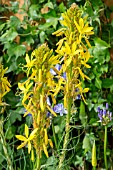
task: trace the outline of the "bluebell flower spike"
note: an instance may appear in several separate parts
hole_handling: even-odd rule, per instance
[[[100,120],[98,121],[102,122],[103,125],[107,125],[112,119],[112,111],[111,113],[108,109],[109,107],[107,102],[106,104],[106,108],[102,110],[101,111],[100,107],[97,108],[98,116]]]

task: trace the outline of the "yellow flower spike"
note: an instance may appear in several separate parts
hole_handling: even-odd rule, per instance
[[[32,148],[31,153],[31,161],[34,162],[34,150]]]
[[[45,144],[43,144],[43,149],[45,154],[48,159],[49,156],[47,150],[47,146],[46,148]]]
[[[49,144],[48,143],[48,140],[47,129],[44,129],[45,135],[45,145]]]
[[[53,148],[53,144],[51,139],[48,139],[49,143],[51,147],[52,148]]]
[[[37,123],[39,126],[40,122],[40,110],[38,112],[37,119]]]

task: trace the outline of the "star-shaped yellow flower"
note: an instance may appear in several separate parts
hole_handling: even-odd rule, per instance
[[[25,123],[25,136],[20,135],[16,135],[16,138],[22,141],[23,141],[25,142],[21,142],[23,143],[16,148],[19,149],[23,147],[27,144],[28,144],[28,153],[30,153],[31,149],[31,141],[32,141],[34,137],[36,132],[37,132],[38,128],[34,129],[30,135],[29,134],[29,130],[27,125]],[[29,136],[29,137],[28,138],[28,136]]]

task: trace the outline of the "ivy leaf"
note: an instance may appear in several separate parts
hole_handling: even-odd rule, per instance
[[[59,8],[60,12],[65,12],[66,8],[64,5],[63,1],[61,4],[60,2]]]
[[[45,4],[44,7],[48,7],[52,9],[54,9],[53,3],[51,2],[49,2]]]
[[[26,41],[28,45],[29,46],[34,43],[34,41],[32,37],[31,36],[27,36],[26,39]]]
[[[99,38],[94,38],[94,42],[96,47],[101,51],[101,50],[105,50],[106,48],[110,48],[110,45],[108,44],[104,41]]]
[[[20,56],[24,55],[26,51],[26,46],[25,45],[11,44],[7,51],[7,52],[9,56],[9,61],[12,55],[13,57],[15,54],[16,58],[16,59]]]
[[[6,33],[4,33],[0,38],[1,43],[2,42],[13,41],[16,37],[18,34],[14,29],[9,29],[11,30],[7,30]]]
[[[10,27],[15,28],[16,28],[21,25],[21,23],[18,17],[14,16],[11,16],[10,19],[9,23]]]

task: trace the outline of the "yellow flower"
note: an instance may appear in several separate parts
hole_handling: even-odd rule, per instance
[[[93,27],[89,27],[88,25],[88,21],[85,25],[84,22],[83,18],[80,18],[79,21],[79,25],[76,21],[75,19],[74,22],[80,34],[84,34],[91,35],[95,33],[91,30],[93,30]]]
[[[31,142],[35,136],[36,131],[37,133],[38,128],[34,129],[30,135],[29,134],[29,130],[27,125],[25,123],[25,136],[20,135],[16,135],[16,138],[22,141],[23,141],[25,142],[21,142],[23,143],[16,148],[19,149],[23,147],[27,144],[28,144],[28,153],[30,153],[31,149]],[[28,138],[28,136],[29,136],[29,137]]]

